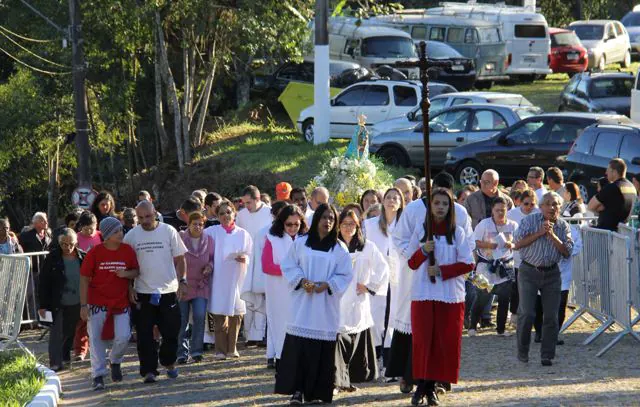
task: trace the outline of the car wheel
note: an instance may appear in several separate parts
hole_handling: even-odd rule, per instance
[[[603,54],[598,63],[598,70],[600,71],[604,71],[606,67],[606,56]]]
[[[302,130],[304,140],[310,143],[313,143],[314,139],[314,123],[313,119],[308,119],[303,123]]]
[[[522,83],[532,83],[535,81],[536,77],[535,73],[530,75],[520,75],[519,77],[519,81]]]
[[[476,81],[474,85],[476,89],[480,90],[489,89],[493,86],[493,81]]]
[[[410,167],[410,161],[404,151],[397,147],[392,146],[381,148],[377,154],[381,158],[385,164],[400,167]]]
[[[621,65],[623,68],[627,68],[630,66],[631,62],[631,55],[629,50],[627,50],[625,54],[624,59],[621,63]]]
[[[456,177],[458,181],[461,185],[479,185],[482,171],[481,166],[477,162],[473,161],[464,161],[458,168]]]
[[[588,202],[588,195],[589,195],[587,187],[583,182],[582,182],[578,184],[578,186],[583,202]]]

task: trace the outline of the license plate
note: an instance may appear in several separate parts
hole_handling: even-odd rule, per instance
[[[460,65],[452,65],[451,68],[454,71],[464,71],[464,66]]]
[[[567,55],[567,59],[570,60],[577,60],[579,56],[577,53],[568,53]]]
[[[523,60],[524,60],[525,63],[535,63],[536,61],[536,57],[534,56],[524,56]]]

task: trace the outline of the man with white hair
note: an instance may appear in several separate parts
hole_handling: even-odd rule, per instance
[[[51,243],[51,233],[48,226],[48,218],[46,213],[42,212],[36,212],[32,218],[32,227],[19,235],[19,242],[25,253],[43,252],[48,251]],[[36,313],[39,308],[37,303],[37,296],[34,294],[38,292],[40,270],[47,255],[38,255],[36,256],[31,256],[31,263],[32,265],[30,279],[32,279],[34,284],[28,284],[26,308],[28,312],[25,319],[36,319]]]
[[[480,184],[480,189],[469,196],[463,205],[471,218],[473,229],[483,219],[491,217],[491,205],[494,199],[499,196],[503,198],[507,201],[507,210],[513,208],[513,202],[509,196],[503,193],[498,189],[499,179],[498,173],[492,169],[488,169],[482,173]]]
[[[317,187],[312,191],[305,214],[306,219],[308,225],[311,225],[311,221],[313,217],[315,211],[317,207],[321,204],[328,204],[329,202],[330,194],[327,188],[323,187]]]

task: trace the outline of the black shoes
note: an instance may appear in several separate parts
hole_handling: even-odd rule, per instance
[[[529,359],[528,360],[528,355],[524,354],[518,353],[518,359],[519,361],[524,363],[528,363]]]
[[[427,405],[430,406],[439,406],[439,399],[435,391],[433,390],[427,390],[425,395],[427,400]]]
[[[197,356],[193,356],[192,359],[194,363],[199,363],[203,361],[203,356],[201,355],[195,355]]]
[[[105,389],[104,380],[102,376],[98,376],[98,377],[93,378],[92,387],[94,391],[101,390]]]
[[[541,333],[537,333],[537,331],[534,338],[534,342],[537,343],[541,343],[542,340]]]
[[[400,391],[405,394],[406,394],[410,393],[413,389],[413,385],[408,383],[403,379],[400,379]]]
[[[123,377],[120,364],[111,364],[110,369],[111,367],[111,378],[113,382],[121,382],[123,379]]]
[[[269,358],[267,361],[267,368],[270,369],[275,369],[275,359],[273,358]]]
[[[565,344],[565,341],[560,339],[557,341],[557,345],[561,346]]]
[[[289,405],[302,405],[303,403],[303,396],[301,392],[299,391],[298,391],[294,393],[295,394],[291,397]]]
[[[494,328],[497,326],[494,324],[489,320],[482,320],[480,323],[480,327],[483,328]]]
[[[552,366],[552,362],[551,359],[541,359],[541,362],[542,366]]]
[[[411,404],[414,406],[424,405],[425,403],[425,396],[422,392],[417,390],[413,395],[411,400]]]

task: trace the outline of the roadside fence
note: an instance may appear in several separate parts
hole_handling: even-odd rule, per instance
[[[640,310],[640,287],[638,283],[640,279],[640,247],[638,243],[638,230],[621,224],[618,233],[586,226],[581,228],[581,234],[584,250],[573,258],[572,279],[569,302],[577,307],[576,311],[561,328],[561,332],[565,330],[579,318],[588,313],[599,321],[600,325],[582,344],[587,345],[593,342],[604,332],[615,324],[621,327],[622,331],[596,354],[599,358],[629,333],[640,342],[640,333],[633,330],[634,326],[640,321],[638,314]]]
[[[15,341],[21,348],[30,353],[26,347],[18,340],[29,281],[32,281],[31,274],[31,264],[30,257],[26,255],[0,255],[0,351],[5,349]]]

